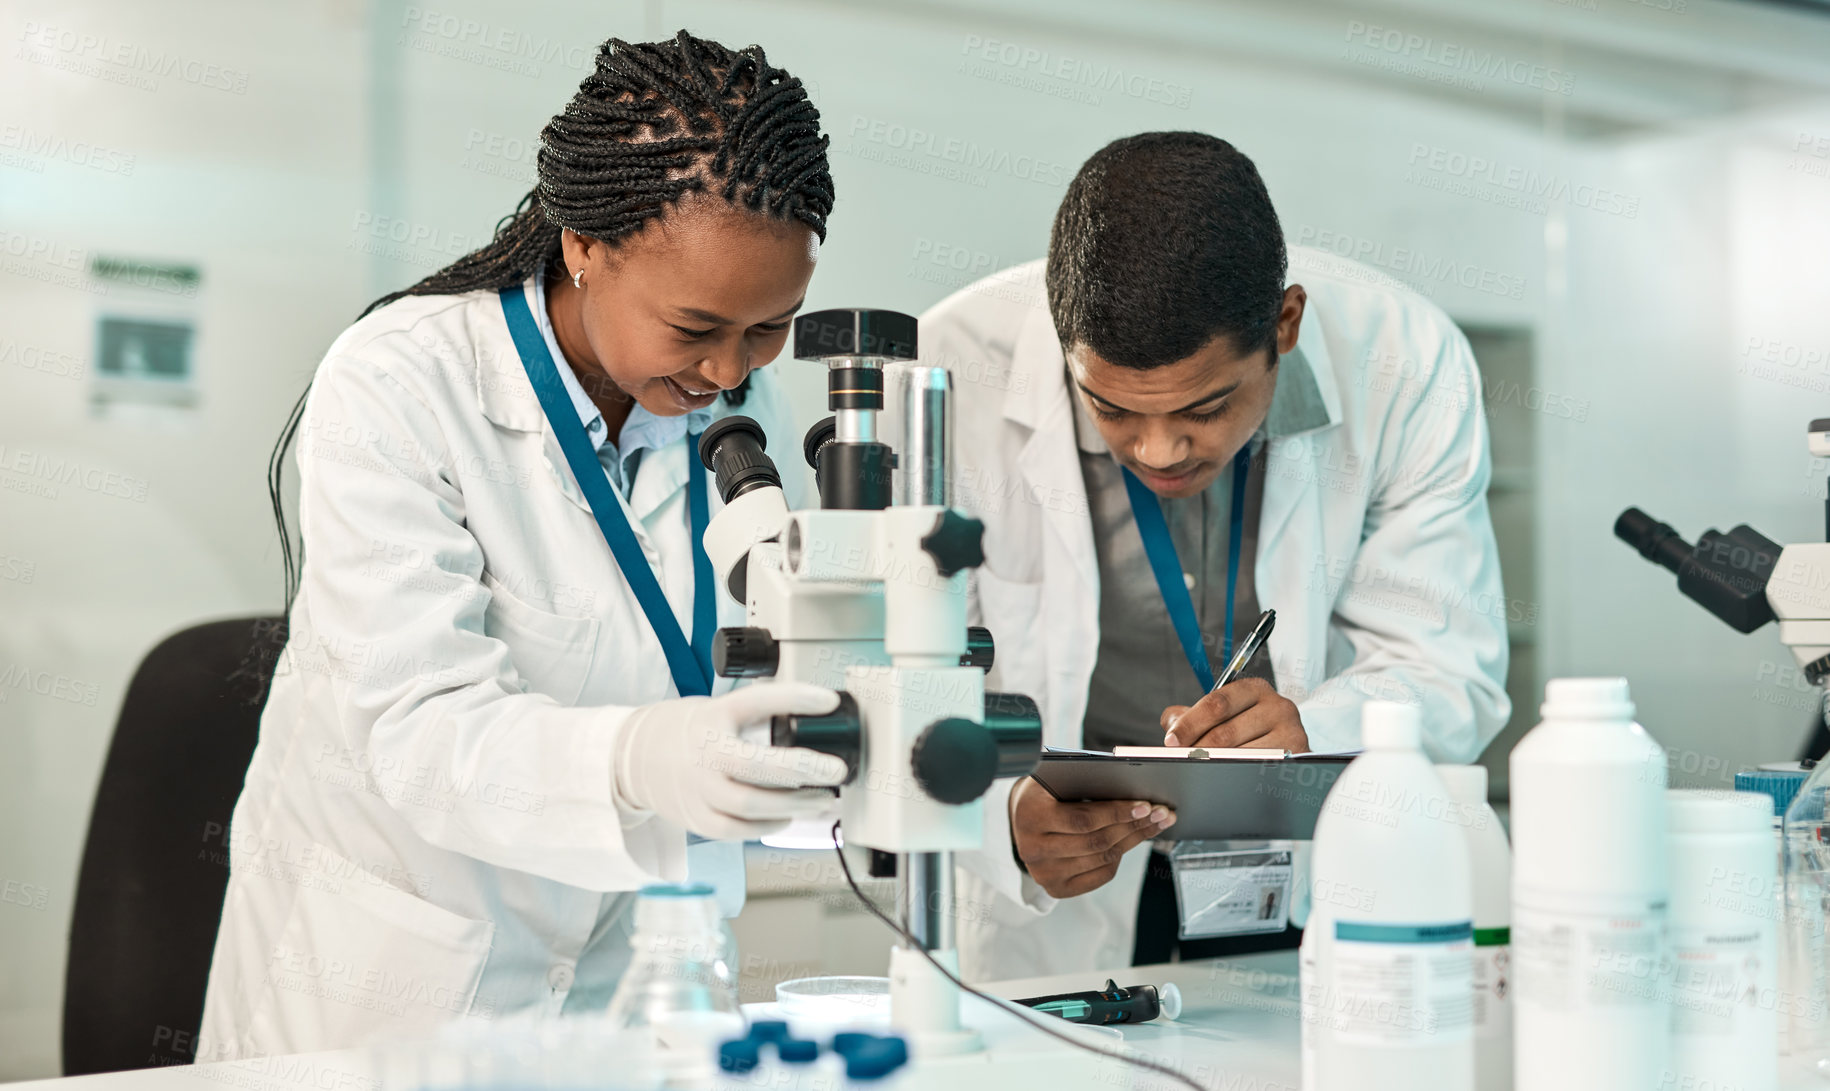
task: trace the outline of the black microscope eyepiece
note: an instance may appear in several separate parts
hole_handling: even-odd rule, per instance
[[[699,440],[698,452],[703,465],[714,473],[721,498],[727,504],[753,489],[781,485],[780,472],[766,452],[767,437],[763,429],[754,419],[739,414],[720,419],[708,427]]]

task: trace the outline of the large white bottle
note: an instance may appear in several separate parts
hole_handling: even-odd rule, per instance
[[[1510,946],[1511,854],[1504,827],[1488,801],[1488,770],[1481,765],[1440,765],[1436,767],[1459,811],[1455,818],[1469,842],[1472,883],[1474,935],[1474,1023],[1477,1091],[1510,1091],[1513,1083]]]
[[[1667,765],[1665,753],[1639,724],[1623,678],[1586,678],[1549,681],[1541,721],[1511,753],[1509,786],[1513,861],[1514,1050],[1516,1091],[1653,1091],[1670,1073],[1670,1012],[1667,981]]]
[[[1369,701],[1362,712],[1363,753],[1344,770],[1327,797],[1316,825],[1311,878],[1311,915],[1306,933],[1322,931],[1310,945],[1309,969],[1318,988],[1305,988],[1305,1034],[1313,1051],[1314,1091],[1472,1091],[1474,1077],[1471,886],[1468,844],[1460,827],[1448,818],[1457,808],[1422,750],[1418,710],[1413,706]]]

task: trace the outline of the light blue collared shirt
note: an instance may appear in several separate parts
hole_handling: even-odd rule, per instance
[[[559,347],[546,306],[543,274],[531,277],[535,318],[585,430],[614,486],[627,498],[630,492],[644,452],[663,448],[691,433],[702,433],[713,417],[713,408],[694,410],[682,416],[658,416],[639,404],[633,406],[619,437],[608,437],[604,416],[585,391],[572,366]],[[689,459],[697,456],[689,451]]]

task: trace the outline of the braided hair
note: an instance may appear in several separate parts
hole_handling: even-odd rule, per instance
[[[729,204],[778,220],[803,222],[823,240],[835,195],[818,114],[801,80],[769,64],[760,45],[736,51],[681,30],[671,41],[633,44],[613,38],[600,48],[595,65],[567,106],[542,129],[536,185],[499,224],[490,242],[406,288],[384,295],[363,311],[363,316],[405,296],[454,294],[519,285],[532,275],[563,271],[561,237],[565,228],[611,245],[638,232],[690,193],[715,193]],[[297,591],[303,559],[302,543],[296,561],[282,506],[283,459],[300,426],[308,388],[293,408],[268,464],[269,493],[280,535],[288,605]],[[747,382],[724,396],[733,404],[741,404]]]

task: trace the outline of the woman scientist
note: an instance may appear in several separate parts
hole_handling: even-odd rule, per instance
[[[696,436],[726,404],[740,402],[789,450],[786,411],[761,369],[779,353],[812,275],[834,196],[818,114],[801,84],[752,47],[738,52],[682,32],[669,43],[607,43],[574,98],[543,130],[536,186],[489,244],[375,306],[330,346],[298,420],[302,575],[247,781],[233,816],[230,881],[209,981],[200,1055],[213,1058],[336,1048],[425,1030],[460,1015],[591,1010],[605,1005],[630,954],[622,919],[641,885],[688,876],[715,882],[730,913],[742,898],[741,841],[830,804],[830,794],[768,786],[838,784],[844,765],[823,753],[739,745],[737,729],[780,713],[830,711],[834,695],[816,687],[768,683],[712,696],[711,633],[742,611],[716,588],[699,538],[716,501],[693,451]]]

